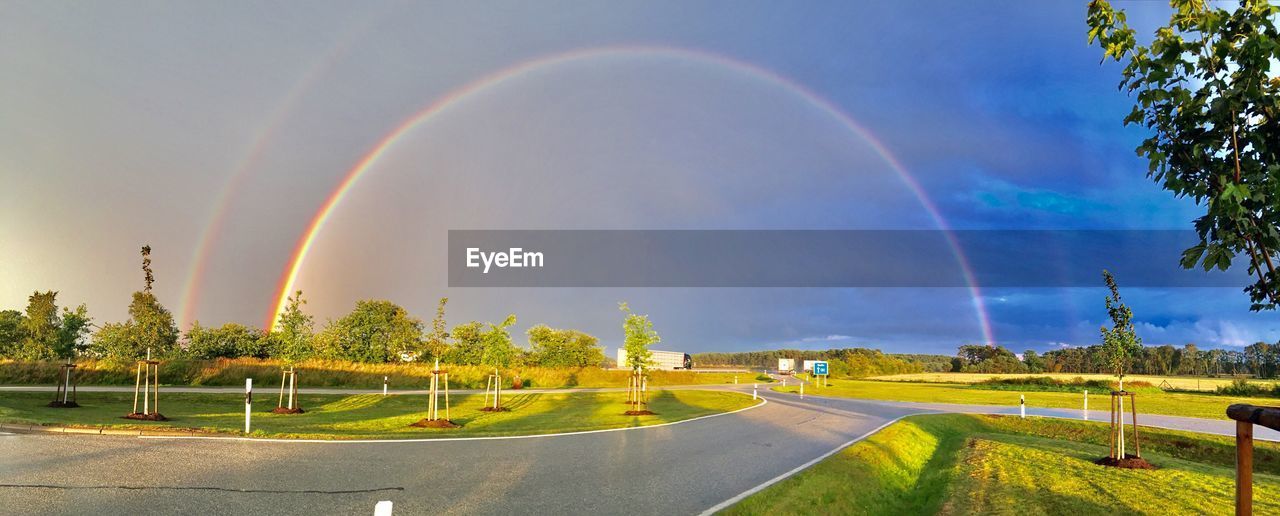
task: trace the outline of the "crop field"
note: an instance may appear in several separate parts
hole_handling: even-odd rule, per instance
[[[1232,438],[1163,430],[1143,430],[1143,456],[1157,466],[1156,470],[1125,470],[1095,465],[1094,460],[1108,454],[1106,424],[1051,419],[949,414],[908,417],[804,471],[755,494],[724,512],[730,514],[1223,514],[1232,512],[1234,496],[1234,450]],[[1255,450],[1254,509],[1261,515],[1280,511],[1280,444],[1259,442]]]
[[[1027,405],[1032,407],[1078,409],[1083,406],[1083,394],[1074,392],[1048,392],[981,389],[971,385],[956,383],[924,383],[852,380],[831,380],[829,386],[824,388],[807,387],[805,394],[892,401],[1012,406],[1019,405],[1019,395],[1025,395]],[[1266,406],[1280,405],[1280,399],[1230,396],[1192,392],[1157,392],[1138,393],[1137,406],[1139,413],[1158,414],[1216,419],[1226,419],[1225,408],[1234,403],[1247,403]],[[1106,398],[1099,394],[1091,400],[1091,409],[1102,410],[1106,409]],[[799,387],[793,385],[773,387],[774,391],[797,393]]]
[[[659,424],[740,409],[759,403],[747,395],[733,392],[692,390],[653,390],[648,408],[657,415],[626,416],[625,392],[596,393],[504,394],[503,403],[508,412],[482,412],[483,395],[453,395],[450,415],[460,429],[427,429],[408,426],[426,417],[426,395],[300,395],[305,414],[271,414],[277,400],[270,392],[255,401],[252,420],[254,437],[359,439],[522,435],[607,429]],[[0,392],[0,423],[9,423],[130,429],[194,429],[200,432],[238,434],[243,430],[244,412],[243,394],[162,393],[159,411],[171,421],[149,422],[122,419],[124,414],[132,410],[133,393],[82,392],[79,396],[80,409],[47,408],[50,393]]]
[[[1064,381],[1069,381],[1079,378],[1086,380],[1115,381],[1115,375],[1097,374],[1054,373],[985,374],[979,373],[951,373],[916,373],[871,377],[866,379],[873,380],[908,382],[944,383],[957,383],[970,384],[982,382],[994,378],[1007,379],[1011,378],[1048,377]],[[1125,382],[1134,381],[1145,382],[1158,387],[1166,384],[1171,389],[1193,391],[1214,391],[1219,387],[1230,385],[1235,380],[1230,378],[1214,378],[1182,376],[1126,375]],[[1276,384],[1277,380],[1263,380],[1249,379],[1251,383],[1270,386]]]

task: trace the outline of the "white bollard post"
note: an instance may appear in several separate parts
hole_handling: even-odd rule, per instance
[[[383,396],[387,396],[388,392],[388,377],[384,375],[384,379],[383,392],[382,391]]]
[[[1088,390],[1086,389],[1082,392],[1084,392],[1084,399],[1083,418],[1085,421],[1089,421],[1088,397]]]
[[[734,378],[734,383],[735,385],[739,383],[737,374]]]
[[[1020,394],[1020,418],[1026,419],[1025,418],[1026,413],[1025,408],[1025,396]]]
[[[782,380],[782,386],[785,387],[787,386],[786,380],[785,376]]]
[[[245,434],[249,434],[251,430],[251,414],[252,392],[252,378],[246,378],[246,382],[245,386],[246,390],[245,403],[245,421],[244,430]]]
[[[758,398],[757,390],[758,388],[758,384],[753,384],[753,400],[757,400]]]
[[[804,397],[804,384],[805,383],[801,382],[799,389],[800,398],[803,399]]]
[[[376,503],[375,508],[374,516],[392,516],[393,506],[392,501],[380,501]]]

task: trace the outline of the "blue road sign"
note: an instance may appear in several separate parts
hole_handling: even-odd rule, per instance
[[[813,364],[813,375],[828,375],[828,363],[825,361],[818,361]]]

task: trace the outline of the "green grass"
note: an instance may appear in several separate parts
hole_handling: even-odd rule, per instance
[[[432,365],[424,363],[365,363],[331,360],[305,361],[297,367],[302,386],[380,389],[386,376],[394,388],[422,388],[429,380]],[[201,360],[181,359],[164,360],[160,367],[161,385],[234,386],[243,385],[246,377],[268,382],[281,376],[282,364],[278,360],[241,358],[234,359]],[[621,370],[608,370],[597,367],[568,368],[514,367],[500,371],[507,387],[518,377],[529,388],[581,388],[626,387],[630,372]],[[0,360],[0,385],[56,384],[60,363],[53,361],[26,361]],[[106,361],[82,360],[77,363],[77,381],[82,385],[135,385],[136,364]],[[741,383],[760,381],[751,373],[673,371],[650,371],[649,386],[668,386],[715,384],[733,384],[736,376]],[[442,364],[450,372],[450,383],[453,388],[483,389],[493,368]]]
[[[642,426],[670,422],[743,408],[758,403],[740,392],[660,390],[653,392],[649,408],[656,416],[626,416],[625,393],[596,393],[504,394],[504,405],[510,412],[481,413],[482,395],[452,396],[451,418],[463,427],[456,429],[426,429],[407,426],[426,417],[426,395],[304,395],[300,398],[306,413],[291,415],[271,414],[278,397],[268,395],[254,400],[253,436],[266,437],[355,439],[526,435]],[[195,429],[202,432],[239,434],[243,427],[243,394],[165,394],[162,390],[160,412],[172,420],[167,422],[140,422],[121,418],[132,409],[133,393],[82,392],[79,396],[80,409],[55,409],[44,406],[50,400],[50,393],[0,393],[0,422],[91,427],[170,429]]]
[[[1092,461],[1107,454],[1105,424],[1051,419],[951,414],[908,417],[802,472],[750,497],[724,511],[729,514],[986,514],[1098,514],[1121,513],[1154,514],[1229,513],[1234,505],[1234,451],[1232,438],[1153,429],[1143,429],[1143,456],[1160,467],[1154,471],[1122,470],[1095,465]],[[1255,509],[1260,513],[1277,513],[1280,503],[1280,444],[1258,441],[1255,451]]]
[[[1082,409],[1082,394],[1065,392],[1009,391],[978,389],[965,384],[940,384],[860,380],[831,380],[829,388],[806,387],[806,395],[815,395],[895,401],[1014,406],[1019,404],[1019,394],[1025,394],[1027,405],[1032,407]],[[1279,404],[1275,398],[1255,398],[1184,392],[1142,392],[1137,395],[1138,413],[1171,415],[1226,420],[1225,409],[1233,403],[1246,403],[1266,406]],[[1108,397],[1102,393],[1090,391],[1091,410],[1103,410],[1107,409]],[[774,387],[775,392],[798,392],[798,386]]]

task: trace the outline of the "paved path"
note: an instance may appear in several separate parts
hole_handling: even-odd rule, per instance
[[[760,392],[770,402],[756,409],[668,426],[613,432],[506,440],[361,443],[317,443],[211,440],[144,439],[120,437],[28,434],[0,435],[0,512],[26,514],[131,514],[143,511],[171,514],[368,514],[378,500],[393,500],[397,514],[443,513],[448,514],[696,514],[781,475],[905,415],[924,412],[969,412],[1016,413],[1018,408],[886,402]],[[1143,415],[1144,423],[1214,433],[1228,433],[1231,422]],[[1080,411],[1030,409],[1030,414],[1080,418]]]

